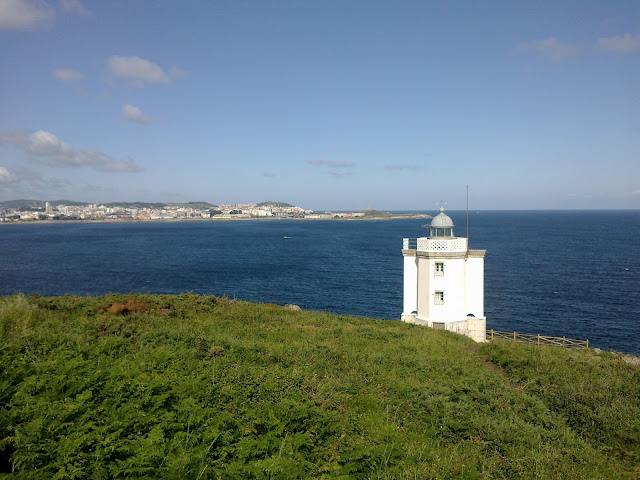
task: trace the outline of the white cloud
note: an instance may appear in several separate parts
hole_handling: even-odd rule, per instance
[[[580,50],[578,46],[560,42],[555,38],[551,37],[547,39],[522,43],[516,47],[516,52],[521,53],[535,53],[554,61],[558,61],[566,57],[577,55]]]
[[[327,170],[327,175],[334,178],[343,178],[347,176],[353,175],[353,172],[347,172],[341,171],[329,170],[328,172]]]
[[[84,77],[83,73],[70,69],[56,69],[53,73],[54,77],[59,81],[63,83],[67,83],[67,84],[81,81]]]
[[[640,35],[633,36],[629,34],[627,34],[620,36],[598,38],[597,46],[600,51],[623,54],[631,53],[640,49]]]
[[[355,163],[351,161],[335,161],[322,158],[310,160],[309,159],[308,164],[315,166],[325,166],[335,168],[347,168],[355,166]]]
[[[41,195],[50,197],[65,193],[73,185],[69,179],[52,177],[44,177],[38,172],[23,168],[14,172],[9,172],[10,179],[7,183],[3,183],[2,167],[0,167],[0,183],[2,186],[2,192],[18,198],[28,198],[33,196],[37,197]]]
[[[84,150],[76,149],[59,139],[52,133],[40,130],[29,135],[22,132],[0,132],[0,143],[9,144],[16,146],[34,157],[38,162],[51,167],[61,168],[80,167],[88,167],[107,172],[136,172],[141,170],[133,160],[117,160],[106,154],[90,149]]]
[[[172,66],[169,72],[169,76],[175,78],[182,78],[187,77],[191,75],[191,72],[179,68],[175,66]]]
[[[0,167],[0,184],[6,184],[13,183],[17,181],[17,177],[6,168],[4,167]]]
[[[83,4],[81,0],[60,0],[60,6],[64,11],[80,15],[90,15],[91,13]]]
[[[84,15],[90,15],[90,11],[85,8],[81,0],[60,0],[57,8],[53,6],[50,2],[43,0],[0,0],[0,29],[29,30],[34,30],[41,27],[47,27],[52,25],[58,12]]]
[[[42,26],[47,26],[51,24],[55,16],[55,12],[53,8],[46,3],[40,1],[30,0],[0,0],[0,29],[32,30]]]
[[[147,124],[153,122],[151,118],[144,116],[140,108],[131,105],[125,104],[122,108],[121,113],[122,117],[128,120],[138,123],[143,124]]]
[[[11,144],[21,146],[24,142],[25,137],[26,139],[26,133],[19,131],[0,131],[0,144]]]
[[[126,57],[118,56],[112,56],[107,59],[107,70],[109,75],[117,79],[123,79],[132,81],[134,85],[142,87],[145,83],[170,83],[170,79],[160,66],[148,60],[135,56]]]

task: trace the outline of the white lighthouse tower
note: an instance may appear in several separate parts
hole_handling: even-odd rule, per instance
[[[444,208],[440,208],[440,213],[432,219],[429,236],[415,239],[404,238],[402,253],[404,257],[404,290],[403,309],[401,321],[424,325],[437,329],[447,330],[468,336],[477,342],[484,342],[486,338],[486,318],[484,314],[484,258],[486,250],[468,250],[468,239],[455,237],[451,218],[444,213]]]

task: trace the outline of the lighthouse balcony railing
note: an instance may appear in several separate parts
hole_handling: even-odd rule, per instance
[[[403,238],[403,249],[407,250],[412,249],[425,252],[463,252],[467,250],[467,239],[454,237],[448,238],[437,238],[422,237],[418,238]]]
[[[417,249],[417,238],[403,238],[403,248],[404,250]]]

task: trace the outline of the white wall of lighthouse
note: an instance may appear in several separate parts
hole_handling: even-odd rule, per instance
[[[413,312],[417,312],[418,279],[417,268],[417,258],[414,256],[404,256],[404,280],[403,311],[402,316],[409,316],[413,314]]]
[[[468,257],[466,261],[466,274],[465,278],[466,302],[466,314],[472,314],[476,317],[484,317],[484,258],[472,257]]]

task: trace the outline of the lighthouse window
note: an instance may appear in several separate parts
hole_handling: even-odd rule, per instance
[[[434,304],[437,305],[444,305],[444,292],[440,291],[436,291],[434,297]]]
[[[432,227],[431,230],[431,236],[434,237],[449,237],[453,236],[453,233],[452,228],[448,227]]]
[[[444,263],[442,262],[436,262],[435,265],[435,275],[438,276],[443,276],[444,274]]]

